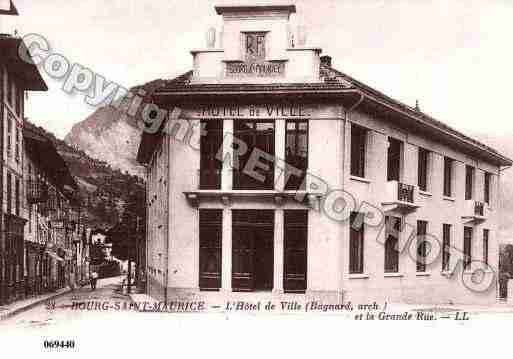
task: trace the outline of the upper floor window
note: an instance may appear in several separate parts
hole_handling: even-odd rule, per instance
[[[21,139],[20,132],[21,132],[19,127],[17,126],[16,125],[16,129],[15,134],[16,132],[15,139],[16,137],[15,146],[15,157],[16,161],[19,161],[20,157],[20,143]]]
[[[17,115],[21,118],[23,118],[23,109],[24,95],[24,91],[21,89],[20,89],[16,91],[17,96],[16,97],[16,111]]]
[[[388,145],[387,168],[387,181],[400,181],[400,172],[402,160],[402,141],[397,140],[393,138],[389,137],[388,140]]]
[[[13,79],[12,73],[8,73],[7,78],[7,99],[8,103],[12,106],[14,106],[14,95],[15,85]]]
[[[287,120],[286,125],[285,161],[287,165],[292,167],[291,173],[284,177],[288,179],[285,185],[285,190],[304,190],[306,186],[305,180],[308,167],[308,120]]]
[[[216,157],[219,151],[222,151],[223,135],[223,124],[222,120],[217,119],[201,120],[201,128],[204,131],[200,141],[200,189],[221,189],[221,179],[222,161],[218,160]]]
[[[429,151],[427,150],[419,147],[418,152],[418,186],[421,191],[427,191],[428,181],[428,171]]]
[[[473,198],[474,188],[474,167],[468,165],[466,166],[465,177],[465,200],[469,200]]]
[[[351,127],[351,167],[350,171],[351,175],[361,177],[365,177],[365,156],[366,148],[367,130],[359,126],[352,124]]]
[[[349,272],[352,274],[362,274],[364,270],[364,233],[363,220],[362,218],[363,214],[356,212],[352,212],[350,216],[350,245]]]
[[[246,62],[256,62],[265,60],[266,54],[266,32],[245,32],[244,35],[244,45],[245,52]]]
[[[448,157],[444,157],[444,175],[443,192],[444,196],[451,197],[452,195],[452,177],[453,165],[453,161],[452,159]]]
[[[15,182],[15,214],[18,216],[20,216],[20,183],[19,179],[16,179]]]
[[[6,145],[7,149],[7,156],[10,157],[12,152],[12,138],[13,128],[13,124],[15,121],[10,113],[8,114],[7,129],[7,141]]]
[[[233,188],[237,190],[257,190],[259,189],[270,190],[274,189],[274,163],[273,163],[275,152],[275,123],[271,120],[252,120],[236,120],[234,126],[234,158],[233,181]]]
[[[490,190],[491,178],[491,174],[487,172],[485,172],[484,175],[484,202],[488,204],[490,204]]]

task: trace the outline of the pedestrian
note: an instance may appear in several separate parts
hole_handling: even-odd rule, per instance
[[[96,288],[98,277],[98,273],[96,271],[92,271],[90,275],[91,290],[92,288],[93,292]]]

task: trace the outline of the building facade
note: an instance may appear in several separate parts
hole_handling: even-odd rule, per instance
[[[152,103],[169,112],[167,116],[151,116],[139,147],[138,160],[147,166],[147,221],[146,256],[147,294],[162,300],[201,296],[213,301],[258,296],[318,299],[327,302],[386,300],[396,302],[433,303],[493,303],[496,298],[497,245],[500,171],[513,163],[508,158],[415,109],[401,103],[333,68],[330,56],[320,56],[322,49],[308,45],[304,27],[291,27],[290,16],[296,9],[292,6],[237,6],[215,7],[224,20],[221,28],[207,31],[207,48],[193,51],[193,70],[175,79],[166,81],[151,94]]]
[[[21,38],[3,32],[0,36],[0,134],[0,146],[2,154],[0,165],[0,201],[1,205],[0,226],[0,304],[7,304],[20,299],[65,287],[72,281],[76,270],[71,261],[78,260],[74,256],[74,248],[81,238],[75,211],[78,207],[75,194],[78,189],[64,161],[60,156],[51,141],[41,136],[24,118],[25,98],[28,91],[46,91],[47,87]],[[0,27],[5,31],[13,32],[6,17],[17,16],[18,12],[12,1],[5,3],[8,7],[0,9]]]

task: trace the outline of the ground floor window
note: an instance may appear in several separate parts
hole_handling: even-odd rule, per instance
[[[449,224],[443,224],[443,238],[442,249],[443,253],[442,258],[442,270],[444,271],[448,271],[450,267],[450,245],[451,241],[450,239],[451,229],[451,225]]]
[[[473,231],[472,227],[464,227],[464,244],[463,248],[464,256],[463,263],[464,261],[464,268],[465,270],[470,269],[470,265],[472,260],[472,239]]]
[[[487,229],[483,229],[483,262],[488,265],[489,249],[489,230]]]
[[[419,220],[417,223],[417,255],[416,272],[426,272],[426,268],[427,244],[427,240],[426,236],[427,230],[427,221]]]
[[[355,212],[352,212],[350,216],[350,245],[349,272],[352,274],[359,274],[363,273],[364,269],[364,239],[363,214]]]
[[[308,210],[284,210],[284,271],[283,284],[285,292],[300,292],[304,293],[307,287],[307,248],[308,226]]]
[[[223,211],[216,209],[203,209],[199,211],[199,243],[200,247],[199,262],[200,269],[199,272],[199,285],[201,290],[219,290],[221,286],[222,260],[222,217]]]
[[[397,273],[399,270],[399,252],[397,247],[399,235],[401,228],[401,219],[398,217],[387,216],[385,219],[386,223],[386,237],[385,248],[384,269],[385,273]]]

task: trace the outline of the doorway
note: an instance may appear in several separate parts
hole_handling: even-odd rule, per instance
[[[271,291],[273,288],[274,266],[274,210],[233,210],[232,215],[232,285],[233,291]]]

